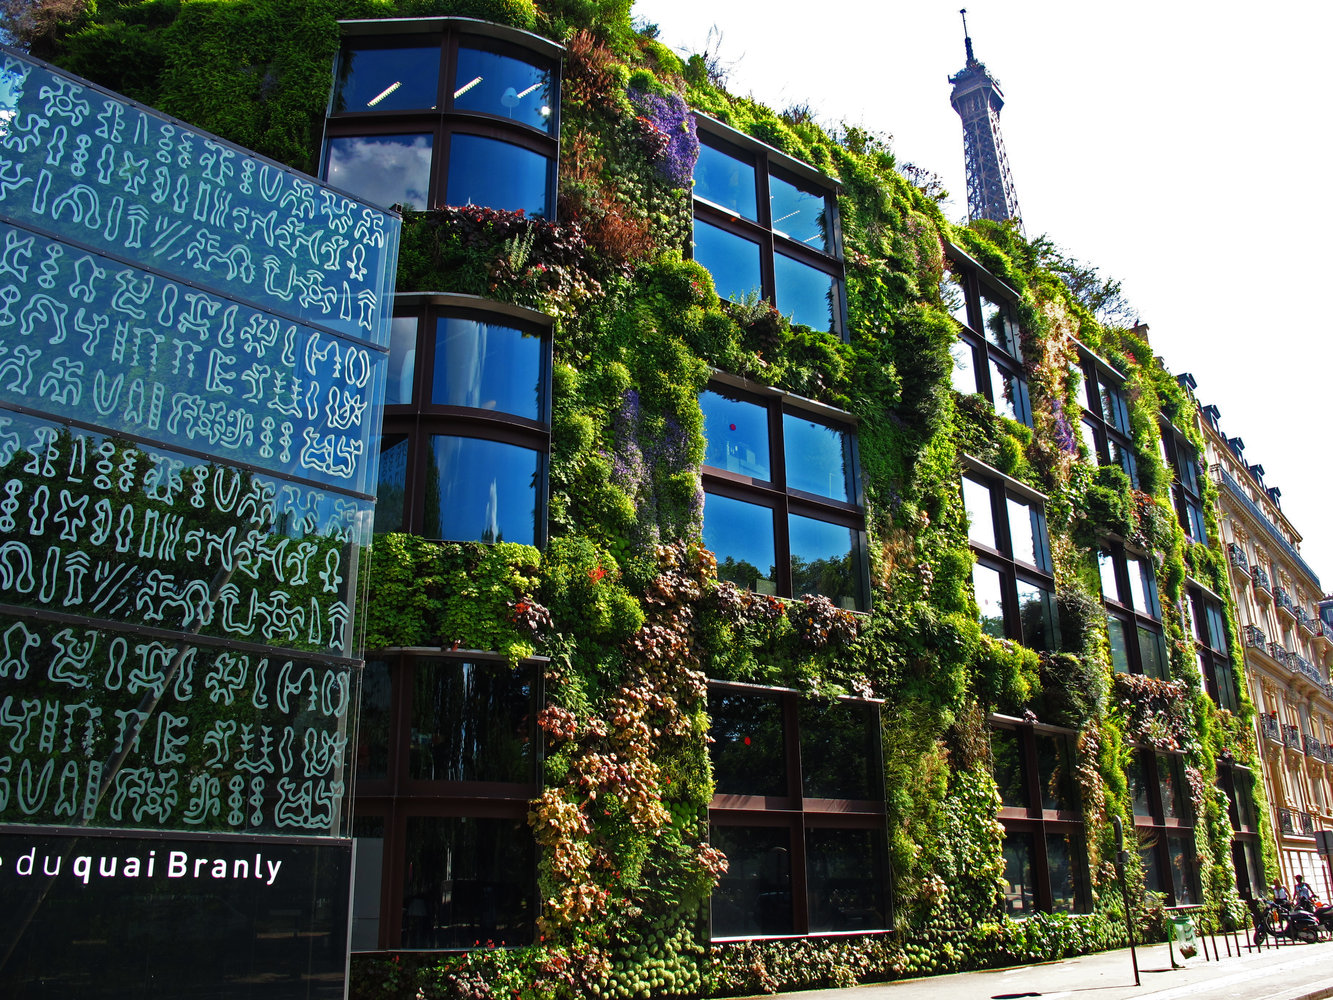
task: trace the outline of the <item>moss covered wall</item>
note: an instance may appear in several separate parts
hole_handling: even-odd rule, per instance
[[[859,129],[829,133],[714,87],[700,58],[685,62],[633,29],[624,3],[424,0],[149,0],[104,4],[66,32],[55,54],[63,66],[304,171],[314,166],[341,18],[462,13],[537,31],[566,44],[558,225],[475,208],[408,214],[398,289],[469,292],[540,309],[556,318],[548,547],[435,544],[401,535],[377,539],[371,560],[370,646],[452,646],[548,656],[546,789],[529,816],[540,849],[541,942],[526,949],[356,959],[354,996],[657,996],[742,993],[1042,959],[1120,943],[1124,924],[1111,880],[1111,817],[1134,823],[1125,772],[1133,741],[1182,749],[1195,784],[1197,849],[1206,904],[1212,917],[1237,908],[1225,799],[1213,791],[1219,753],[1254,762],[1249,704],[1233,717],[1203,695],[1181,602],[1187,574],[1227,596],[1221,550],[1187,542],[1175,521],[1157,438],[1163,412],[1202,450],[1190,400],[1135,332],[1103,328],[1043,265],[1041,248],[1000,225],[950,226],[932,199],[900,177],[890,148]],[[850,692],[884,699],[883,747],[898,931],[883,936],[709,947],[701,909],[725,861],[706,842],[710,779],[704,678],[786,685],[823,697]],[[712,366],[844,409],[858,417],[873,596],[871,612],[855,616],[816,599],[781,602],[718,585],[712,557],[700,549],[702,421],[697,399]],[[689,175],[696,149],[687,104],[816,167],[841,183],[850,342],[720,302],[707,272],[684,258],[691,229]],[[1076,728],[1095,907],[1088,915],[1011,921],[1001,913],[1002,852],[985,717],[994,710]],[[1040,654],[982,636],[971,594],[971,555],[959,491],[960,454],[969,453],[1045,494],[1063,628],[1062,650]],[[949,242],[1016,290],[1035,427],[1016,425],[949,387],[955,326],[940,298]],[[1093,548],[1111,533],[1154,553],[1173,682],[1112,675]],[[1068,432],[1079,407],[1074,336],[1126,373],[1142,491],[1088,460]],[[1162,916],[1134,856],[1129,871],[1145,931]],[[1232,662],[1242,662],[1231,615]]]

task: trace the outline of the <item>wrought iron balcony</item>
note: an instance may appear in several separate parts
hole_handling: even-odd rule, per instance
[[[1229,543],[1228,548],[1229,557],[1232,565],[1248,576],[1250,572],[1250,569],[1247,558],[1243,549],[1235,543]]]
[[[1317,634],[1318,628],[1318,620],[1312,616],[1302,607],[1296,607],[1296,616],[1299,627],[1305,631],[1310,636]]]
[[[1318,667],[1313,663],[1299,654],[1289,653],[1287,659],[1287,665],[1312,681],[1322,689],[1326,681]]]
[[[1300,825],[1300,832],[1305,835],[1313,837],[1315,833],[1315,823],[1312,814],[1305,812],[1298,812],[1298,816]]]
[[[1289,616],[1294,619],[1297,617],[1295,604],[1290,595],[1283,587],[1277,586],[1273,592],[1274,598],[1279,611],[1285,612]]]
[[[1283,725],[1284,741],[1285,745],[1290,748],[1299,751],[1303,750],[1301,734],[1297,727],[1293,725]]]
[[[1259,627],[1252,625],[1247,625],[1244,630],[1245,644],[1263,650],[1267,648],[1267,638],[1265,633]]]
[[[1274,716],[1262,715],[1259,718],[1262,732],[1265,738],[1280,744],[1283,743],[1282,729],[1281,725]]]
[[[1256,590],[1268,596],[1272,596],[1272,587],[1267,572],[1261,567],[1257,565],[1251,567],[1251,574]]]
[[[1285,647],[1279,643],[1270,641],[1268,649],[1269,655],[1281,664],[1287,665],[1289,654]]]
[[[1296,821],[1295,811],[1285,808],[1279,808],[1279,818],[1281,833],[1288,835],[1292,835],[1296,833]]]
[[[1303,735],[1304,750],[1307,756],[1312,757],[1320,761],[1326,761],[1325,745],[1319,741],[1308,735]]]

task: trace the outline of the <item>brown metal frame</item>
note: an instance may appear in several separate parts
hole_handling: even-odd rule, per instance
[[[842,251],[842,235],[837,203],[838,184],[814,170],[759,142],[732,130],[710,118],[696,114],[695,120],[700,142],[736,160],[753,166],[755,171],[757,220],[751,220],[698,199],[693,200],[694,217],[757,244],[760,249],[760,273],[763,298],[775,304],[775,253],[780,253],[827,274],[834,279],[837,301],[834,311],[834,330],[845,342],[849,340],[845,274]],[[810,193],[823,193],[830,222],[829,235],[830,251],[822,251],[773,231],[771,220],[769,178],[771,174]]]
[[[345,23],[344,52],[349,41],[363,42],[362,47],[390,49],[433,44],[440,47],[440,63],[435,107],[409,110],[332,112],[332,101],[326,118],[320,157],[320,177],[326,173],[328,141],[334,138],[407,134],[428,134],[432,136],[432,158],[429,183],[430,208],[445,205],[450,141],[453,134],[468,134],[503,141],[537,153],[547,159],[547,218],[555,221],[557,209],[560,120],[559,116],[562,68],[561,58],[527,48],[519,39],[487,37],[487,33],[522,34],[511,30],[453,18],[443,18],[412,22],[382,21],[380,33],[348,32]],[[483,112],[455,109],[452,82],[460,44],[516,58],[550,72],[552,84],[552,118],[547,130]],[[394,32],[402,24],[413,30]],[[547,47],[552,43],[533,38]]]
[[[709,681],[709,690],[777,699],[782,707],[784,752],[787,783],[785,796],[758,796],[716,793],[709,805],[709,827],[786,828],[790,836],[790,868],[792,891],[792,934],[775,936],[809,936],[809,912],[804,829],[883,830],[887,838],[886,801],[805,797],[800,752],[799,704],[803,695],[790,689],[723,681]],[[887,884],[883,886],[890,926],[881,930],[891,930],[894,920],[886,841],[885,863]],[[844,702],[882,706],[879,700],[839,698]],[[877,740],[876,773],[883,775],[882,748]],[[712,940],[746,940],[742,937],[719,937]],[[775,935],[751,935],[768,939]]]
[[[534,715],[531,736],[534,750],[533,783],[429,781],[410,778],[408,734],[411,730],[413,680],[418,661],[451,660],[466,662],[492,662],[507,668],[509,660],[498,654],[476,651],[416,648],[372,652],[370,658],[388,663],[391,677],[390,714],[390,744],[386,778],[373,780],[357,779],[354,803],[354,819],[381,818],[384,823],[385,852],[381,878],[379,940],[381,949],[400,951],[403,884],[406,872],[406,823],[409,818],[454,817],[525,820],[532,800],[539,794],[544,741]],[[542,703],[543,657],[520,661],[532,669],[536,703]],[[531,874],[534,907],[536,902],[536,867]]]
[[[1028,426],[1032,424],[1031,403],[1021,359],[1016,355],[992,343],[985,335],[981,306],[982,296],[1011,310],[1019,294],[988,275],[980,265],[954,246],[947,249],[949,269],[963,294],[968,322],[958,331],[957,338],[971,350],[973,361],[973,370],[976,381],[975,392],[983,396],[994,406],[1000,388],[993,384],[991,376],[991,362],[1017,380],[1022,389],[1022,399],[1015,408],[1021,422]]]
[[[395,316],[417,316],[416,353],[411,403],[384,406],[382,438],[405,435],[409,451],[404,487],[403,531],[421,535],[424,522],[424,472],[428,467],[429,440],[434,435],[468,437],[514,445],[537,452],[539,481],[533,539],[539,547],[545,544],[547,496],[544,486],[548,479],[551,438],[550,420],[552,359],[551,319],[538,313],[469,296],[450,294],[398,295]],[[436,318],[457,317],[498,323],[540,335],[543,345],[541,368],[541,420],[488,410],[436,404],[426,401],[434,368]]]
[[[1134,813],[1134,831],[1156,839],[1143,849],[1155,852],[1159,872],[1170,874],[1171,868],[1169,845],[1171,839],[1187,835],[1192,846],[1194,828],[1197,822],[1192,801],[1188,794],[1184,755],[1136,744],[1131,744],[1132,751],[1137,754],[1147,788],[1151,815]],[[1158,756],[1171,758],[1179,762],[1179,777],[1182,787],[1183,801],[1191,816],[1188,820],[1166,817],[1161,792],[1161,775],[1158,768]],[[1191,867],[1190,875],[1196,892],[1203,892],[1200,877],[1193,850],[1185,852]],[[1183,905],[1176,898],[1173,881],[1162,887],[1170,905]]]
[[[1000,806],[997,817],[1007,833],[1032,833],[1034,842],[1032,857],[1034,900],[1038,912],[1049,913],[1053,911],[1053,894],[1051,890],[1049,864],[1046,852],[1046,838],[1047,834],[1078,833],[1083,849],[1081,876],[1078,887],[1077,912],[1088,912],[1091,907],[1086,828],[1080,810],[1045,810],[1041,794],[1042,778],[1038,765],[1035,738],[1038,732],[1068,739],[1071,752],[1076,752],[1078,731],[1001,715],[993,714],[987,718],[991,728],[1011,731],[1016,735],[1022,759],[1028,803],[1024,807]]]
[[[1108,615],[1124,621],[1131,627],[1126,637],[1126,653],[1131,673],[1144,675],[1144,668],[1138,634],[1139,628],[1146,627],[1162,640],[1162,670],[1169,672],[1169,654],[1165,646],[1165,636],[1160,604],[1160,594],[1151,557],[1148,553],[1129,550],[1122,542],[1108,540],[1099,545],[1099,551],[1110,551],[1113,560],[1117,592],[1116,599],[1109,598],[1103,593],[1103,603]],[[1157,602],[1157,616],[1123,603],[1122,596],[1129,592],[1128,560],[1131,556],[1145,565],[1151,574],[1152,592],[1148,600]]]
[[[796,398],[746,380],[716,372],[707,388],[727,397],[764,408],[768,414],[770,468],[772,477],[769,482],[704,464],[701,474],[704,492],[757,505],[772,511],[776,568],[777,596],[792,597],[791,556],[787,517],[790,513],[850,528],[857,533],[858,592],[856,596],[860,611],[868,607],[870,590],[865,523],[856,431],[857,421],[852,415]],[[841,501],[786,488],[786,461],[782,424],[783,413],[800,416],[850,434],[851,492],[857,502]]]

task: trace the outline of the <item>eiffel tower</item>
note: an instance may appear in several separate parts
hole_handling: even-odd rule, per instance
[[[967,61],[965,67],[948,80],[954,87],[950,98],[951,104],[963,122],[969,219],[1013,220],[1022,232],[1023,225],[1014,185],[1000,130],[999,114],[1004,102],[999,83],[975,57],[971,39],[968,35],[964,10],[959,11],[963,18]]]

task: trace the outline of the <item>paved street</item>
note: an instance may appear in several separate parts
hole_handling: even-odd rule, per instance
[[[1192,960],[1188,968],[1173,970],[1165,943],[1138,948],[1141,986],[1135,987],[1130,952],[1126,949],[1051,963],[842,989],[780,994],[778,1000],[941,1000],[1023,1000],[1027,998],[1085,1000],[1184,1000],[1188,998],[1242,998],[1246,1000],[1322,1000],[1333,995],[1333,942],[1285,945],[1279,949],[1266,948],[1261,952],[1243,950],[1238,957],[1234,941],[1230,958],[1220,937],[1221,960],[1204,962],[1201,955]]]

